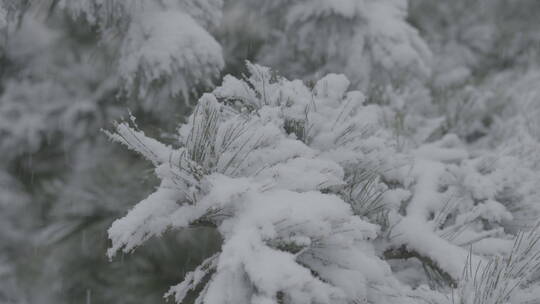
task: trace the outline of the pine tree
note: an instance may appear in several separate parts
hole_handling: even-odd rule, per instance
[[[180,303],[530,303],[538,297],[538,220],[540,193],[538,67],[540,63],[537,24],[538,2],[534,0],[509,1],[341,0],[252,1],[238,0],[0,0],[0,303],[144,303],[162,301],[163,294]],[[119,121],[107,137],[128,146],[129,150],[110,143],[102,131]],[[247,63],[245,59],[272,67]]]
[[[1,1],[1,24],[0,143],[2,184],[1,210],[7,229],[0,237],[7,246],[3,247],[1,285],[7,288],[0,293],[5,301],[51,303],[81,301],[88,297],[99,302],[132,303],[136,299],[159,300],[161,294],[155,277],[138,276],[131,284],[141,290],[127,298],[119,292],[109,292],[113,283],[130,273],[149,273],[158,256],[190,265],[186,260],[198,260],[196,252],[172,257],[173,246],[163,242],[155,242],[161,249],[149,250],[135,260],[129,260],[123,268],[111,266],[104,255],[107,244],[104,234],[106,227],[134,201],[151,189],[152,180],[135,182],[130,177],[144,169],[144,163],[111,146],[99,130],[125,113],[127,106],[154,123],[153,116],[167,117],[163,125],[178,117],[197,83],[203,87],[211,84],[211,78],[217,74],[222,64],[220,48],[205,29],[216,24],[219,19],[219,1],[185,3],[181,6],[170,3],[163,7],[157,2],[85,1],[11,1]],[[208,244],[200,247],[202,251],[210,250],[214,241],[211,232],[208,236]],[[168,283],[179,274],[175,273],[157,278]],[[178,37],[178,26],[185,34]],[[160,108],[157,99],[168,108]],[[125,191],[115,190],[123,184]],[[170,18],[172,13],[182,18]],[[154,18],[161,13],[165,18]]]
[[[515,198],[503,197],[509,189],[521,190],[508,175],[518,179],[520,173],[509,171],[510,167],[521,169],[521,174],[530,174],[516,159],[509,156],[499,162],[489,154],[479,157],[471,156],[457,136],[449,134],[438,141],[400,152],[390,132],[381,121],[385,107],[365,104],[365,96],[359,91],[346,92],[350,82],[343,75],[329,74],[310,88],[298,80],[290,81],[275,75],[268,68],[248,64],[249,76],[244,80],[226,76],[221,86],[202,96],[189,120],[179,128],[178,141],[174,146],[165,145],[147,136],[134,125],[119,123],[110,137],[142,155],[156,167],[155,172],[161,183],[157,190],[138,204],[124,217],[114,223],[108,231],[113,244],[109,251],[111,258],[117,251],[130,252],[153,236],[159,236],[170,229],[204,226],[216,227],[222,237],[221,251],[211,256],[167,293],[181,303],[188,294],[195,292],[198,303],[347,303],[351,302],[398,303],[448,298],[448,289],[468,288],[460,283],[465,265],[484,267],[484,260],[507,254],[512,259],[512,239],[517,238],[515,247],[521,245],[521,236],[508,226],[519,212],[511,207],[534,194],[523,192]],[[536,248],[535,236],[530,236],[522,245]],[[523,265],[535,264],[536,256],[530,256]],[[518,295],[512,288],[507,297]],[[526,283],[529,275],[518,278]]]
[[[366,186],[368,175],[360,176],[381,158],[376,152],[385,152],[384,135],[373,131],[369,116],[377,113],[377,107],[363,105],[364,97],[360,92],[346,92],[349,82],[343,75],[329,75],[318,82],[312,90],[299,82],[273,77],[268,68],[249,64],[250,78],[244,81],[226,76],[223,85],[212,93],[203,95],[188,122],[179,128],[178,149],[165,145],[123,122],[109,136],[143,155],[156,166],[156,174],[161,181],[159,188],[136,206],[123,218],[115,222],[108,231],[113,244],[109,251],[111,257],[119,250],[129,252],[153,236],[158,236],[168,229],[202,225],[216,227],[223,239],[220,252],[208,258],[167,293],[181,303],[189,291],[201,289],[196,301],[210,303],[347,303],[351,301],[402,301],[408,298],[407,290],[392,276],[389,266],[377,257],[370,241],[376,238],[378,228],[355,214],[376,218],[380,210],[375,196],[362,199],[360,187],[378,187],[376,179]],[[346,172],[340,164],[349,166],[353,172]],[[306,173],[305,178],[299,180],[294,177]],[[358,286],[347,282],[362,282]],[[369,270],[360,265],[371,265]]]
[[[289,77],[315,81],[320,77],[328,73],[344,73],[350,80],[355,88],[364,89],[392,84],[396,85],[412,78],[425,79],[430,73],[430,63],[431,51],[415,29],[407,21],[407,1],[396,0],[372,1],[368,0],[326,1],[283,1],[226,1],[226,7],[224,11],[224,28],[221,32],[226,38],[222,39],[227,59],[232,60],[240,54],[239,63],[245,59],[254,60],[273,67],[281,73]],[[241,39],[230,39],[237,36],[245,37],[249,43],[246,50],[245,41]],[[241,25],[247,22],[254,23],[255,27],[245,27]]]

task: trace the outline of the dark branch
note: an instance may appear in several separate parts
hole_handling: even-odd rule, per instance
[[[436,272],[443,280],[447,282],[450,287],[455,288],[457,287],[457,280],[454,278],[447,272],[440,268],[438,264],[433,260],[429,257],[422,255],[415,251],[410,250],[403,244],[400,248],[391,248],[384,251],[383,256],[385,260],[404,259],[416,258],[426,267],[428,267]]]

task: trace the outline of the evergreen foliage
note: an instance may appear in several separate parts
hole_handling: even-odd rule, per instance
[[[539,282],[540,150],[540,36],[538,29],[539,2],[535,0],[443,1],[417,0],[0,0],[0,303],[157,303],[168,300],[180,303],[232,304],[253,303],[433,303],[472,304],[535,303],[540,296]]]

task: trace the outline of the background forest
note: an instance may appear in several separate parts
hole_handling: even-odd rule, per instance
[[[320,303],[540,303],[540,231],[537,224],[540,208],[540,3],[536,0],[103,0],[0,0],[0,303],[161,303],[165,302],[221,304]]]

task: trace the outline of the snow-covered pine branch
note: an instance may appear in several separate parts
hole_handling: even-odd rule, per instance
[[[212,80],[217,77],[224,64],[220,44],[207,32],[211,27],[215,27],[220,22],[222,0],[151,1],[131,0],[127,1],[105,0],[83,1],[60,1],[57,5],[97,26],[102,34],[102,42],[118,45],[118,74],[127,93],[145,100],[152,93],[164,91],[165,97],[183,94],[185,99],[189,99],[189,95],[193,93],[193,87],[212,87]]]
[[[540,252],[539,244],[540,238],[538,222],[530,231],[518,233],[514,241],[510,253],[506,256],[502,257],[498,256],[484,262],[476,263],[470,260],[464,267],[463,276],[463,280],[457,293],[457,297],[453,303],[466,304],[530,303],[538,300],[540,293],[537,276],[540,269]]]
[[[5,2],[22,18],[32,18],[27,15],[42,15],[66,12],[76,22],[81,22],[92,27],[98,33],[100,46],[109,48],[111,57],[106,59],[118,67],[114,72],[126,95],[143,100],[157,100],[151,97],[157,94],[164,98],[169,98],[182,95],[187,101],[195,88],[207,88],[213,86],[212,79],[216,79],[224,64],[220,45],[208,31],[220,24],[222,0],[195,1],[191,0],[179,1],[170,0],[164,1],[152,0],[148,1],[134,0],[123,1],[111,0],[28,1],[18,6],[6,0]]]
[[[138,113],[177,113],[178,108],[186,108],[184,96],[191,95],[196,86],[207,87],[218,74],[222,66],[221,48],[207,31],[219,22],[221,1],[64,1],[34,1],[0,0],[0,155],[0,175],[7,175],[13,183],[0,183],[0,211],[6,232],[0,232],[0,239],[7,240],[0,247],[2,268],[0,278],[0,302],[31,302],[35,296],[42,303],[58,303],[92,290],[95,301],[119,303],[119,292],[98,292],[112,287],[108,281],[95,279],[94,271],[109,280],[125,271],[115,272],[103,257],[105,227],[125,209],[125,204],[146,195],[150,187],[135,183],[130,172],[140,172],[146,164],[125,152],[110,156],[119,148],[109,145],[99,129],[122,115],[128,106]],[[155,299],[156,293],[145,293],[141,291],[122,297],[122,301]],[[132,284],[155,285],[154,278],[138,276]],[[132,265],[148,264],[154,257],[142,254]],[[7,195],[13,186],[21,184],[20,196]],[[2,292],[4,286],[11,288],[13,284],[21,293]],[[161,252],[171,251],[172,246],[162,246]],[[16,232],[17,238],[5,237]],[[84,245],[94,241],[98,246]],[[166,125],[167,119],[159,116]],[[44,254],[30,254],[39,251]]]
[[[511,254],[513,231],[509,226],[516,215],[511,205],[525,203],[505,200],[504,193],[515,186],[514,181],[504,177],[509,167],[495,158],[471,156],[457,136],[447,135],[438,141],[400,152],[394,138],[383,122],[384,107],[366,103],[363,94],[357,91],[347,91],[350,82],[342,75],[330,74],[320,80],[311,89],[299,80],[290,81],[275,75],[268,68],[248,63],[249,76],[244,79],[226,76],[222,85],[209,94],[203,95],[188,122],[179,128],[178,141],[174,147],[162,144],[127,123],[119,123],[110,137],[142,155],[153,163],[161,183],[156,191],[138,204],[123,218],[116,221],[109,230],[112,246],[109,251],[110,258],[118,251],[129,252],[153,236],[159,236],[167,230],[201,225],[216,227],[223,239],[222,251],[207,260],[168,293],[180,303],[190,291],[201,290],[197,302],[220,303],[257,303],[261,301],[293,303],[368,301],[376,303],[411,302],[448,296],[448,288],[462,288],[460,281],[464,265],[484,263],[494,256]],[[416,273],[417,279],[411,281],[404,278],[405,272]],[[420,274],[414,261],[422,266],[424,274]],[[430,284],[432,291],[422,288],[423,284]]]
[[[156,165],[156,173],[162,182],[155,192],[134,207],[125,217],[116,221],[109,230],[112,246],[108,253],[111,257],[119,250],[129,252],[152,236],[160,236],[166,229],[181,228],[204,223],[216,226],[223,239],[221,252],[207,261],[169,292],[180,303],[189,290],[196,290],[198,284],[206,284],[198,296],[198,303],[347,303],[353,301],[369,301],[390,303],[406,301],[409,290],[392,277],[389,266],[378,257],[372,242],[377,236],[378,227],[355,215],[350,204],[342,199],[341,190],[345,190],[344,176],[371,165],[376,169],[377,161],[385,157],[385,135],[368,126],[376,123],[377,106],[363,106],[364,98],[360,92],[346,92],[349,81],[342,75],[330,75],[320,80],[312,90],[299,81],[289,81],[272,75],[269,69],[250,64],[251,77],[244,81],[229,76],[212,94],[204,94],[188,122],[179,128],[178,148],[161,145],[125,123],[119,124],[111,138],[142,154]]]
[[[352,83],[354,88],[361,88],[365,90],[372,86],[384,86],[390,83],[396,84],[414,79],[426,79],[430,73],[431,52],[417,30],[407,22],[408,1],[384,0],[379,1],[363,0],[349,0],[339,1],[327,0],[263,1],[226,1],[224,13],[225,38],[234,36],[246,37],[251,45],[248,58],[272,67],[287,76],[314,81],[328,73],[344,73]],[[239,53],[243,54],[243,45],[234,45],[244,41],[237,39],[222,39],[228,59],[234,58]],[[244,22],[254,23],[254,27],[243,27]]]
[[[525,234],[539,217],[540,186],[539,63],[538,1],[324,0],[267,1],[239,0],[0,0],[0,291],[0,302],[34,303],[92,302],[115,303],[154,302],[163,294],[162,288],[189,270],[184,281],[166,293],[178,301],[209,298],[227,301],[277,302],[474,303],[529,303],[538,297],[537,229]],[[126,105],[134,111],[138,124],[120,123],[110,137],[141,154],[143,158],[108,142],[98,130],[124,113]],[[112,221],[147,195],[145,199],[112,226],[110,255],[148,245],[110,265],[103,253],[108,245],[102,234]],[[161,133],[177,121],[186,121],[184,99],[201,102],[178,133]],[[242,63],[247,59],[267,64],[295,82],[277,76],[266,67]],[[220,72],[231,73],[219,88],[213,87]],[[278,260],[289,268],[272,265]],[[224,294],[220,284],[231,286]],[[147,168],[155,168],[156,179]]]

